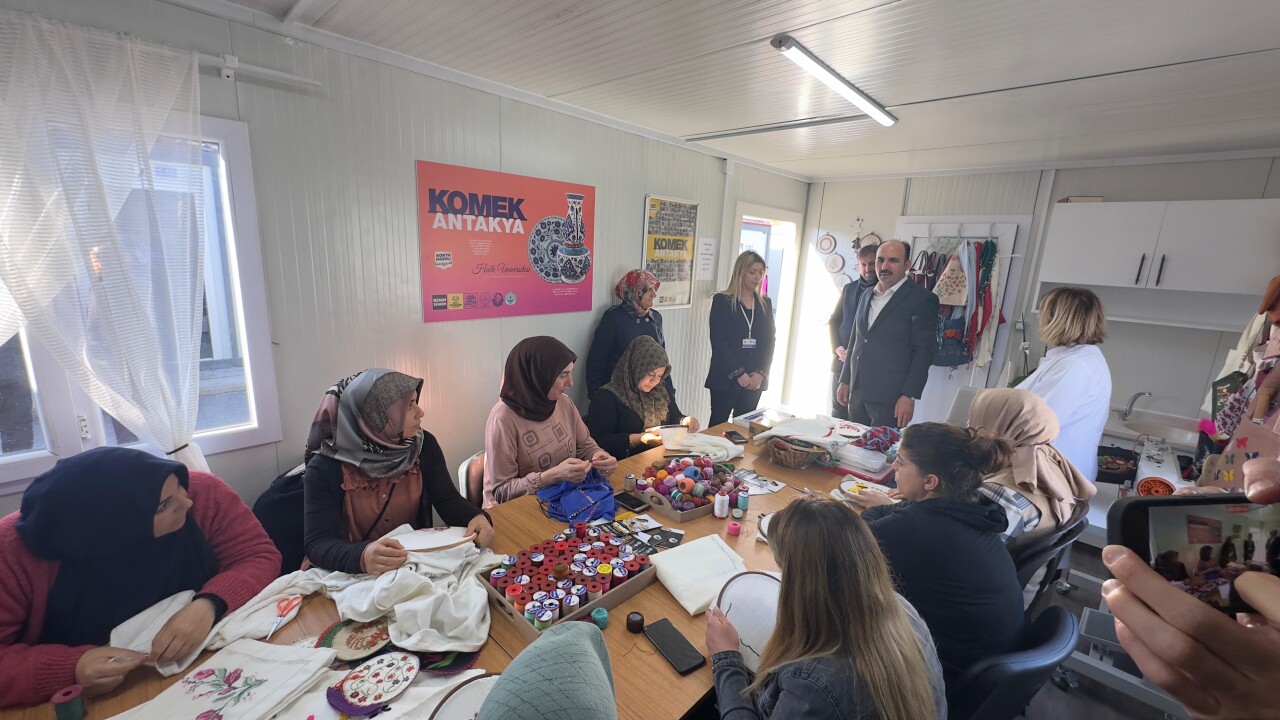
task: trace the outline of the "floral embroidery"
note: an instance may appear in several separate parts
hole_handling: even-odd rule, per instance
[[[389,625],[384,617],[379,619],[360,624],[354,627],[345,641],[345,645],[352,650],[373,650],[389,642]],[[372,629],[372,633],[364,634]]]
[[[205,711],[196,716],[195,720],[223,720],[222,712],[231,706],[252,698],[254,689],[268,681],[252,675],[244,676],[242,669],[238,668],[229,671],[225,668],[204,668],[181,680],[185,691],[195,699],[210,698],[217,707]]]

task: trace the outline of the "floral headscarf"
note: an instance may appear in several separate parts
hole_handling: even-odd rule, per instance
[[[661,284],[654,274],[644,270],[637,269],[627,272],[615,287],[614,293],[620,303],[630,305],[637,315],[646,315],[649,310],[641,310],[638,304],[643,295],[651,289],[656,290]]]
[[[642,420],[646,428],[657,426],[666,421],[670,400],[669,394],[664,384],[659,382],[649,393],[642,393],[637,386],[647,374],[661,368],[670,373],[669,359],[665,351],[652,336],[642,335],[632,341],[619,359],[609,382],[600,389],[610,391],[624,405],[637,414]]]

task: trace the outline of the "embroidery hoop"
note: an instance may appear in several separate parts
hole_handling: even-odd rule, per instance
[[[391,702],[406,690],[419,673],[420,662],[417,656],[409,652],[398,651],[383,654],[368,660],[353,669],[336,684],[327,689],[326,697],[331,707],[340,712],[353,716],[370,716],[379,713],[385,705]]]
[[[780,591],[780,579],[770,574],[758,571],[747,571],[736,574],[726,581],[717,598],[716,605],[731,620],[729,613],[734,605],[739,605],[741,613],[745,611],[753,612],[765,608],[768,600],[772,599],[772,605],[764,614],[771,618],[776,617],[777,595]],[[740,635],[740,652],[744,663],[753,674],[759,670],[759,656],[773,631],[775,625],[765,622],[740,622],[735,623]]]
[[[447,693],[427,720],[452,720],[456,718],[475,718],[500,676],[495,673],[488,673],[462,682]]]

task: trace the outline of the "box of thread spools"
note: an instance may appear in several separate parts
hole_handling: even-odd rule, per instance
[[[494,607],[514,625],[518,633],[529,642],[536,640],[544,629],[561,621],[590,620],[592,611],[598,608],[611,609],[634,596],[654,581],[657,575],[646,554],[637,553],[621,538],[582,522],[547,540],[533,545],[517,554],[504,557],[501,566],[479,576]]]
[[[643,476],[636,479],[636,489],[650,505],[652,511],[679,522],[688,522],[710,514],[723,519],[735,508],[747,509],[747,489],[740,479],[734,476],[734,466],[722,463],[716,464],[711,458],[690,456],[655,462],[643,470]]]

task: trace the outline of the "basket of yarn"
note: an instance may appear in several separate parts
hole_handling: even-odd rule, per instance
[[[824,448],[803,441],[774,438],[768,444],[770,460],[775,464],[794,469],[803,469],[816,460],[825,461],[830,457]]]

